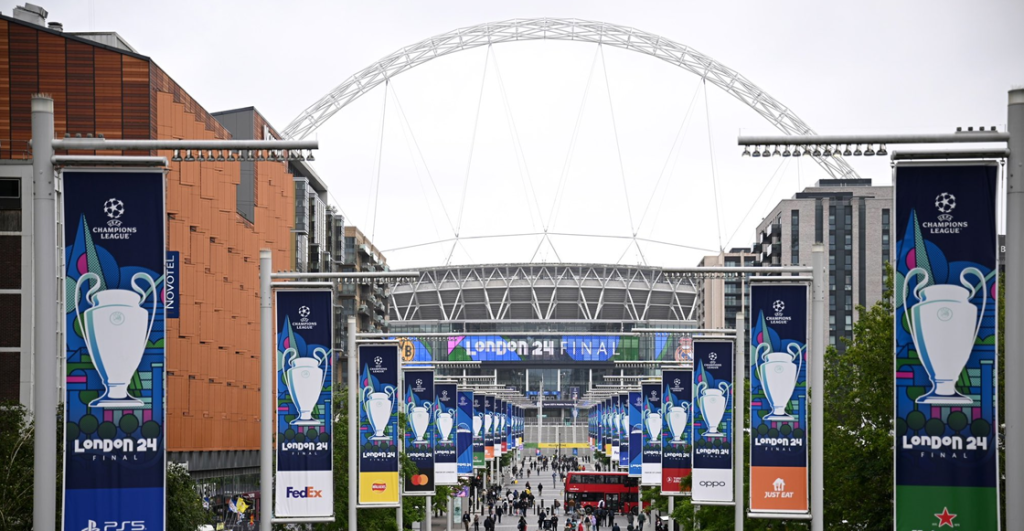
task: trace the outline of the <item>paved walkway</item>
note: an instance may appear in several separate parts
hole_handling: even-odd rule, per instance
[[[523,491],[527,482],[531,484],[531,491],[535,497],[535,507],[539,508],[543,499],[544,508],[551,508],[556,498],[561,505],[564,501],[563,486],[560,479],[556,479],[553,484],[551,474],[551,469],[530,475],[532,476],[528,479],[525,474],[515,485],[510,481],[503,481],[502,486],[502,495],[508,489]],[[496,524],[495,531],[515,531],[519,520],[518,516],[510,515],[503,515],[500,523]],[[532,509],[527,509],[526,519],[528,531],[537,531],[538,514]],[[432,531],[447,531],[446,517],[434,517],[432,524]],[[560,509],[557,515],[559,519],[558,526],[558,531],[563,531],[565,520],[564,512]],[[464,531],[461,521],[454,523],[452,531]],[[480,530],[483,531],[483,515],[481,514]],[[537,488],[538,484],[543,484],[542,492]]]

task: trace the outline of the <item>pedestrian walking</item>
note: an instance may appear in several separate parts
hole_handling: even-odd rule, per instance
[[[557,482],[556,484],[557,478],[557,473],[555,472],[552,473],[553,488],[557,488]]]

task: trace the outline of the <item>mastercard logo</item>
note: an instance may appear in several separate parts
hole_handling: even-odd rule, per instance
[[[381,492],[386,490],[387,488],[387,484],[385,483],[373,483],[371,487],[372,491],[377,492]]]
[[[413,486],[424,486],[428,485],[430,481],[428,476],[423,474],[419,474],[411,476],[410,480]]]

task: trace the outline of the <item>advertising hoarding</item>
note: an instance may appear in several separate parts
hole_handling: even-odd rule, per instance
[[[807,343],[809,324],[807,303],[809,291],[807,284],[759,284],[751,284],[751,301],[750,354],[750,408],[751,430],[750,463],[750,511],[755,512],[787,513],[792,512],[806,513],[809,509],[807,424]]]
[[[733,479],[733,414],[734,342],[730,340],[712,340],[694,339],[693,401],[693,467],[692,490],[693,501],[730,502],[734,500]]]
[[[662,470],[662,439],[661,434],[663,425],[662,416],[662,384],[660,380],[656,381],[642,382],[641,391],[644,401],[642,415],[642,471],[641,484],[647,486],[660,486]]]
[[[955,164],[898,164],[895,171],[895,230],[897,235],[895,269],[895,410],[896,418],[895,471],[895,530],[902,531],[958,526],[962,529],[999,529],[997,412],[997,232],[996,217],[997,167],[995,162]]]
[[[404,435],[404,452],[417,467],[417,473],[404,477],[404,495],[432,496],[435,490],[434,463],[435,402],[434,391],[434,374],[432,370],[406,370],[404,374],[405,386],[405,406],[406,427]]]
[[[458,420],[457,407],[457,388],[455,383],[435,383],[434,387],[435,397],[434,414],[435,438],[434,452],[435,468],[435,484],[440,485],[456,485],[458,481],[458,459],[456,441],[458,434],[456,426]]]
[[[275,502],[274,515],[281,517],[303,517],[330,516],[334,514],[333,477],[333,400],[331,388],[333,363],[331,344],[333,333],[332,289],[322,290],[279,290],[275,292],[277,333],[276,347],[277,409],[277,436]]]
[[[664,495],[683,495],[687,491],[682,485],[682,480],[691,474],[691,465],[692,443],[691,436],[693,371],[689,369],[664,369],[662,373],[663,388],[662,393],[662,425],[661,490]]]
[[[359,489],[358,504],[362,506],[398,505],[400,495],[399,472],[398,408],[402,401],[399,379],[399,349],[397,343],[383,344],[363,344],[358,346],[358,361],[360,369],[359,390]]]
[[[64,228],[63,240],[67,297],[64,309],[66,367],[63,529],[77,531],[110,522],[161,531],[165,528],[165,271],[164,171],[66,170],[62,172]]]

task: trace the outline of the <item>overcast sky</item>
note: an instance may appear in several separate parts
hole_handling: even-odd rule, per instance
[[[575,42],[546,41],[505,44],[464,51],[418,66],[356,100],[315,131],[320,144],[315,167],[331,188],[331,201],[384,251],[392,267],[535,261],[689,266],[719,249],[751,244],[756,224],[780,201],[825,175],[811,159],[741,158],[737,134],[775,134],[773,126],[733,96],[678,67],[635,52]],[[1021,0],[832,2],[416,1],[307,2],[36,0],[68,31],[115,31],[158,64],[210,112],[254,105],[281,131],[303,110],[360,70],[404,47],[455,29],[515,18],[578,18],[628,26],[683,44],[741,73],[820,133],[950,133],[958,126],[1005,126],[1007,89],[1024,84],[1024,4]],[[848,160],[861,177],[890,184],[888,158]],[[15,3],[3,2],[2,12],[9,15]]]

